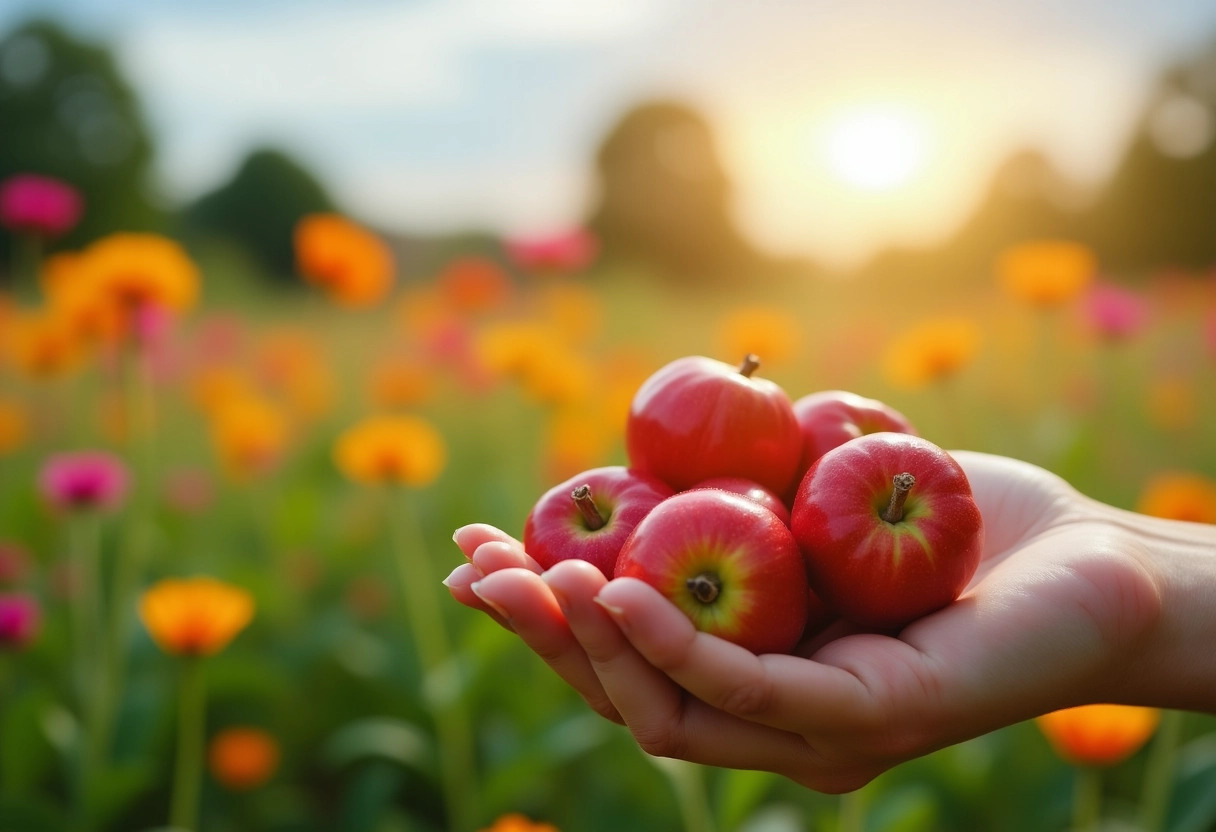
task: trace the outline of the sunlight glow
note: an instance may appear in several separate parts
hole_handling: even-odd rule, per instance
[[[860,189],[870,191],[887,191],[903,186],[924,170],[928,155],[928,138],[926,128],[913,114],[892,108],[873,108],[843,113],[827,130],[823,149],[829,170],[838,180]]]

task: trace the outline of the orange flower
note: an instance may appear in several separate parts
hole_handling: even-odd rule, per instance
[[[766,306],[749,306],[734,310],[721,322],[718,340],[722,354],[726,360],[737,362],[749,353],[757,355],[763,363],[770,366],[791,360],[798,351],[800,344],[800,327],[794,316],[782,309]]]
[[[389,410],[415,406],[429,400],[435,392],[435,373],[428,364],[420,359],[407,356],[394,356],[377,362],[370,370],[367,381],[368,398],[376,408]]]
[[[9,330],[7,334],[7,347],[14,366],[29,377],[41,378],[61,376],[79,368],[86,354],[84,347],[67,320],[50,309],[20,314],[6,324]]]
[[[70,273],[55,282],[67,293],[81,292],[73,301],[83,308],[102,309],[91,313],[100,321],[115,315],[125,332],[138,325],[140,314],[152,309],[181,313],[192,307],[198,299],[200,277],[197,267],[180,245],[171,239],[151,233],[116,233],[100,239],[85,249],[79,260],[70,265]]]
[[[1077,297],[1093,278],[1097,268],[1096,258],[1091,250],[1084,245],[1065,241],[1046,240],[1023,243],[1006,249],[999,258],[997,269],[1002,284],[1009,294],[1034,306],[1046,307],[1059,305]]]
[[[538,402],[546,404],[567,405],[584,400],[592,390],[595,374],[590,362],[570,346],[555,328],[532,322],[510,322],[488,327],[479,334],[475,348],[479,361],[491,374],[517,381],[526,395]]]
[[[289,442],[291,431],[287,418],[277,406],[260,396],[248,395],[227,400],[211,413],[211,434],[214,447],[225,469],[237,479],[246,479],[267,473],[282,459]]]
[[[1216,523],[1216,481],[1197,473],[1174,471],[1159,474],[1148,481],[1140,497],[1137,507],[1138,512],[1158,517],[1204,523]]]
[[[519,813],[511,813],[498,817],[491,827],[485,828],[479,832],[560,832],[555,825],[541,822],[534,822],[524,815]]]
[[[447,450],[443,438],[429,422],[418,417],[405,415],[381,415],[369,417],[349,428],[338,437],[334,447],[335,462],[342,473],[354,482],[371,485],[394,484],[422,487],[434,482],[446,464]]]
[[[289,329],[269,331],[258,345],[255,360],[259,375],[267,390],[285,403],[289,410],[306,421],[314,420],[324,415],[333,404],[335,384],[324,350],[308,333]]]
[[[216,365],[199,369],[189,382],[190,396],[195,405],[207,413],[214,413],[229,403],[255,397],[258,393],[257,387],[245,369],[232,366]]]
[[[467,256],[455,259],[443,268],[436,279],[436,285],[441,295],[451,307],[463,313],[481,313],[500,308],[509,300],[512,293],[512,285],[505,271],[491,259],[479,256]]]
[[[254,599],[246,590],[209,577],[193,577],[184,579],[166,579],[160,581],[144,592],[139,604],[139,613],[146,629],[161,649],[168,653],[180,655],[209,655],[219,652],[251,621],[254,613]]]
[[[22,403],[13,399],[0,398],[0,456],[12,453],[22,447],[28,439],[29,433],[29,419],[27,411]]]
[[[1064,709],[1037,717],[1036,722],[1057,753],[1068,762],[1079,765],[1110,766],[1125,760],[1141,748],[1150,738],[1156,729],[1160,719],[1160,710],[1153,708],[1107,704],[1097,704]]]
[[[962,318],[941,318],[924,322],[902,333],[889,344],[883,362],[883,371],[889,382],[896,386],[910,389],[924,386],[950,377],[956,374],[973,360],[978,350],[981,337],[978,325],[973,320]]]
[[[394,277],[394,264],[391,250],[380,238],[362,227],[336,214],[312,214],[301,219],[295,228],[294,243],[298,267],[305,280],[318,285],[339,305],[356,308],[373,306],[383,300],[391,290]]]
[[[214,779],[230,790],[243,791],[255,788],[267,782],[277,769],[280,761],[280,749],[276,740],[267,732],[259,728],[238,726],[221,730],[211,741],[208,753],[208,765]]]
[[[553,328],[570,345],[582,345],[588,343],[599,333],[603,319],[602,304],[599,295],[584,284],[568,280],[546,285],[538,291],[537,298],[540,318]]]

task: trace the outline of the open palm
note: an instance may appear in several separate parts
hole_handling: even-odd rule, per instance
[[[774,771],[820,791],[852,790],[899,762],[1053,709],[1107,697],[1128,664],[1119,660],[1156,618],[1159,595],[1151,565],[1110,521],[1108,510],[1042,469],[1004,457],[961,451],[953,453],[966,471],[985,522],[985,553],[974,580],[958,601],[905,627],[897,636],[836,629],[809,639],[798,655],[757,654],[696,630],[684,615],[649,586],[632,579],[605,580],[596,568],[580,561],[564,561],[545,572],[504,532],[482,524],[462,528],[455,539],[469,559],[445,581],[456,600],[488,613],[515,632],[602,715],[626,725],[646,752],[713,765]]]

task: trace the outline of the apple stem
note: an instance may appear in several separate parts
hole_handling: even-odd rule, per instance
[[[581,514],[588,529],[594,531],[602,528],[605,524],[605,520],[599,511],[592,497],[591,490],[589,484],[583,484],[572,491],[571,496]]]
[[[903,509],[906,498],[911,488],[915,483],[915,477],[910,473],[904,472],[893,476],[893,483],[894,489],[889,504],[881,516],[887,523],[899,523],[903,517]]]
[[[697,601],[706,604],[713,602],[720,595],[721,585],[721,580],[716,573],[706,572],[686,580],[686,587]]]
[[[745,377],[751,377],[754,372],[760,367],[760,359],[754,354],[750,353],[745,356],[737,371]]]

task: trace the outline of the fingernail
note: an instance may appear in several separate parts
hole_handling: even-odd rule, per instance
[[[463,535],[471,528],[471,524],[466,524],[456,529],[453,533],[452,538],[456,545],[462,549],[464,548],[462,541]]]
[[[510,621],[510,616],[504,608],[484,595],[479,590],[480,581],[470,584],[470,590],[484,603],[492,610],[500,616],[506,621]]]
[[[476,581],[486,576],[474,563],[466,562],[455,567],[449,575],[443,579],[441,583],[450,589],[454,586],[453,581],[459,573],[469,571],[470,567],[477,575]]]
[[[627,622],[622,608],[611,604],[597,594],[593,599],[601,608],[603,608],[623,631],[626,627]]]

